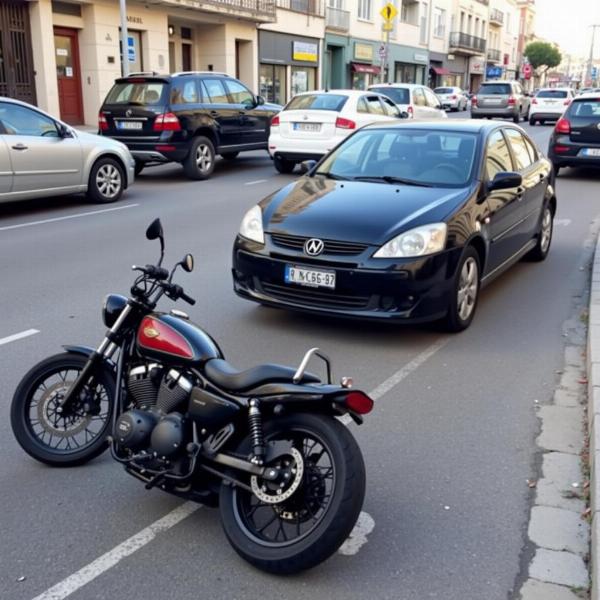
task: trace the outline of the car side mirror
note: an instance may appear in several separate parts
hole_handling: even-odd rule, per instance
[[[522,185],[522,177],[519,173],[513,172],[498,172],[493,179],[488,185],[488,191],[502,190],[507,189],[516,188]]]
[[[401,111],[400,116],[400,118],[404,119],[408,119],[409,117],[409,113],[406,111]]]
[[[301,174],[306,174],[314,168],[318,161],[314,160],[305,160],[300,163],[299,169]]]
[[[265,104],[265,100],[263,96],[257,95],[255,99],[256,103],[256,106],[260,106]]]
[[[64,124],[62,123],[58,123],[57,121],[56,125],[58,133],[61,138],[72,138],[73,136],[71,129]]]

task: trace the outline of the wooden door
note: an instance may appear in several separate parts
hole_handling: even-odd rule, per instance
[[[77,30],[54,27],[54,34],[60,113],[61,119],[74,125],[83,123],[83,112],[82,93]]]

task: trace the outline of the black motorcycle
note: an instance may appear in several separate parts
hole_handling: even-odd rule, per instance
[[[178,266],[191,273],[194,258],[189,254],[170,271],[161,266],[165,252],[162,226],[158,218],[147,229],[147,239],[160,239],[161,255],[158,264],[132,268],[140,273],[131,289],[131,299],[115,294],[108,295],[103,306],[103,321],[109,329],[97,350],[80,346],[64,346],[65,352],[45,359],[28,372],[16,390],[11,409],[11,424],[18,443],[31,457],[53,466],[79,466],[110,448],[113,458],[149,489],[154,488],[219,508],[223,528],[235,551],[256,567],[274,573],[294,573],[321,563],[340,547],[356,523],[365,495],[365,471],[361,452],[349,429],[336,418],[347,414],[359,425],[374,403],[364,392],[351,389],[352,381],[345,377],[339,386],[332,383],[330,360],[316,348],[308,351],[297,370],[269,363],[239,372],[226,361],[217,343],[182,311],[156,312],[156,305],[161,297],[195,303],[172,279]],[[313,355],[325,361],[328,383],[305,370]]]

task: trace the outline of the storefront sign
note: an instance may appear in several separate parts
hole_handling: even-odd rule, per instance
[[[67,49],[63,48],[57,48],[56,51],[57,56],[68,56],[68,52]]]
[[[498,66],[488,66],[486,70],[486,77],[491,78],[498,78],[502,77],[502,73],[503,71],[502,67]]]
[[[135,41],[134,37],[128,37],[128,58],[129,62],[136,62],[136,54]]]
[[[373,61],[373,47],[371,44],[367,44],[355,42],[354,47],[354,59],[359,60]]]
[[[127,21],[128,23],[141,24],[139,25],[143,24],[143,20],[141,17],[127,16]]]
[[[414,53],[414,60],[417,62],[428,63],[428,56],[427,54],[419,53]]]
[[[311,43],[295,41],[293,43],[292,56],[293,60],[311,62],[318,62],[318,44],[314,43]]]
[[[469,62],[469,72],[475,74],[484,74],[484,62],[478,58],[472,57]]]

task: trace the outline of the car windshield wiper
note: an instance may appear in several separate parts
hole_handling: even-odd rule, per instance
[[[357,176],[352,178],[352,180],[359,181],[384,181],[391,184],[395,183],[399,183],[409,185],[423,187],[433,187],[433,185],[424,182],[392,176]]]
[[[316,171],[315,175],[320,175],[325,177],[329,179],[340,180],[349,180],[350,178],[345,176],[339,175],[329,172]]]

